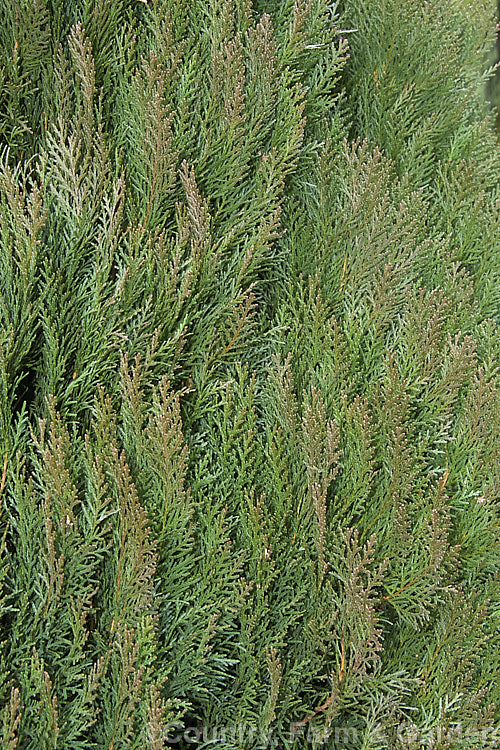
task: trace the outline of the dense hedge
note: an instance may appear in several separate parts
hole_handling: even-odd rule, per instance
[[[224,747],[434,748],[497,746],[500,742],[500,600],[499,511],[500,483],[500,154],[484,95],[495,26],[493,1],[349,0],[339,4],[310,0],[2,0],[0,27],[0,518],[0,738],[4,750]]]

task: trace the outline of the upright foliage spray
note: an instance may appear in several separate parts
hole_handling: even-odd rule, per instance
[[[344,0],[0,0],[0,746],[4,750],[159,750],[163,748],[338,748],[404,750],[499,746],[500,740],[500,155],[484,93],[495,29],[493,0]]]

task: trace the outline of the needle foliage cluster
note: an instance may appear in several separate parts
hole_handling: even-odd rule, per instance
[[[497,746],[500,715],[500,153],[484,93],[496,24],[491,0],[342,0],[1,0],[0,43],[0,745],[5,750],[158,750],[169,747],[402,749]]]

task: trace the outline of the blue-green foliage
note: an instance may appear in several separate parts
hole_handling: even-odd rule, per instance
[[[287,1],[181,0],[4,0],[0,28],[0,693],[1,747],[21,750],[150,748],[199,746],[233,748],[341,746],[344,729],[355,748],[409,748],[403,728],[412,722],[422,737],[460,731],[463,737],[492,737],[499,719],[500,257],[500,155],[483,95],[494,32],[493,3],[459,0]]]

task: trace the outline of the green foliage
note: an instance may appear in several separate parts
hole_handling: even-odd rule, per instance
[[[348,746],[355,748],[451,747],[457,731],[469,746],[494,746],[500,714],[500,549],[498,540],[500,487],[500,156],[484,93],[494,29],[492,2],[389,0],[330,4],[323,0],[192,0],[5,1],[0,24],[0,732],[2,747],[23,750],[212,747],[236,748]]]

